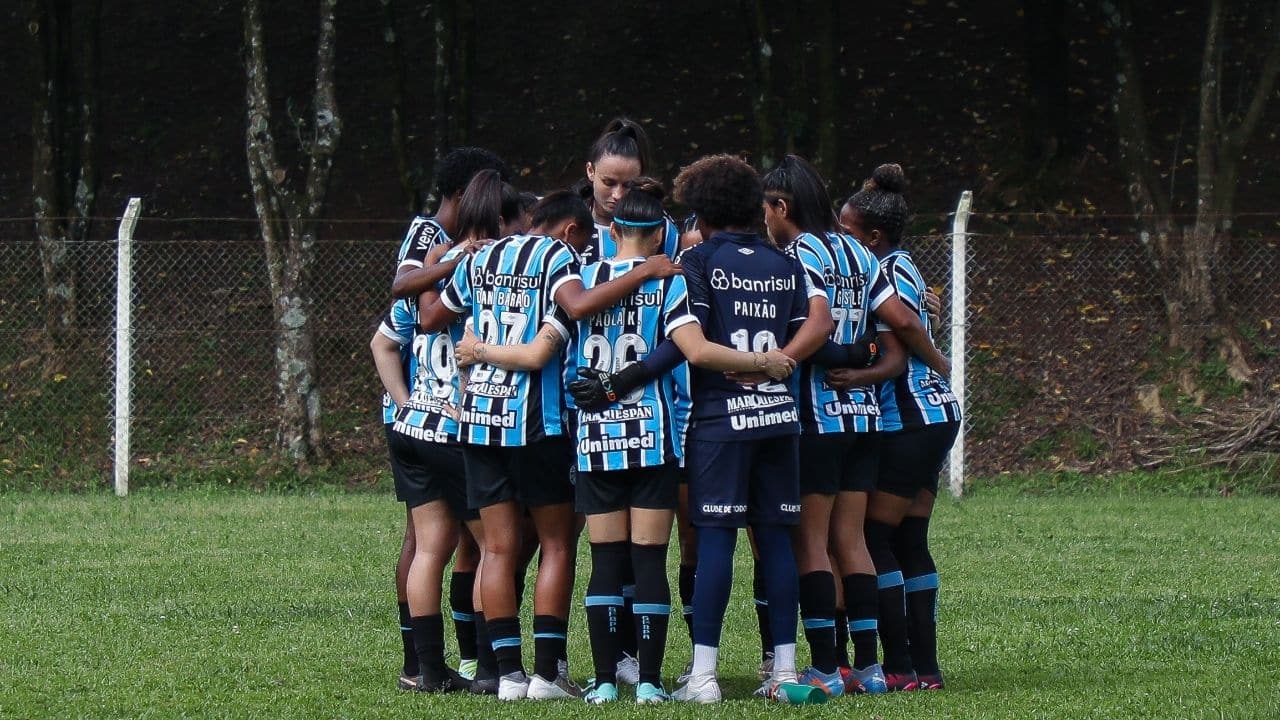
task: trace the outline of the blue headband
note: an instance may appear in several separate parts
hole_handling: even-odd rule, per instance
[[[662,218],[650,221],[635,221],[614,217],[613,222],[621,226],[642,228],[651,227],[656,227],[664,223],[664,219]]]

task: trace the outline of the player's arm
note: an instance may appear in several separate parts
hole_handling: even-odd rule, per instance
[[[402,406],[408,401],[409,391],[404,378],[404,369],[401,363],[401,346],[399,342],[389,337],[380,329],[374,332],[369,345],[377,372],[384,388],[397,406]]]
[[[425,332],[441,332],[450,324],[455,321],[461,316],[461,312],[457,312],[446,306],[442,298],[437,298],[434,302],[420,311],[419,327]]]
[[[465,261],[456,265],[448,283],[433,302],[425,302],[430,299],[431,292],[424,293],[420,299],[419,326],[424,332],[441,332],[469,309],[471,301],[469,269],[470,270],[469,254],[463,253],[458,256]]]
[[[564,337],[559,329],[553,323],[544,323],[533,342],[513,345],[497,345],[480,342],[468,325],[463,337],[455,346],[454,356],[459,367],[464,367],[483,362],[505,370],[524,371],[534,371],[545,367],[560,351],[564,344]]]
[[[671,338],[688,362],[698,367],[710,370],[726,372],[762,372],[777,380],[785,379],[794,369],[796,361],[783,351],[775,349],[764,352],[743,352],[720,345],[706,339],[701,326],[696,322],[688,322],[672,330]]]
[[[928,366],[945,378],[950,376],[951,362],[935,346],[916,313],[912,310],[894,293],[873,309],[884,325],[886,325],[910,352],[921,358]]]
[[[397,272],[392,288],[393,298],[411,297],[434,287],[442,280],[451,276],[457,266],[466,255],[460,254],[446,262],[440,260],[450,249],[448,245],[435,246],[426,256],[421,267],[417,268],[407,265],[402,265]]]
[[[664,255],[656,255],[650,257],[630,271],[587,290],[580,279],[575,277],[559,284],[555,289],[554,300],[572,320],[582,320],[612,307],[634,292],[648,279],[665,278],[681,272],[681,268]]]
[[[805,360],[827,343],[835,326],[825,294],[810,296],[808,300],[808,316],[784,347],[783,352],[797,361]]]
[[[863,368],[850,367],[827,370],[826,382],[834,388],[842,390],[857,386],[874,385],[899,376],[905,371],[907,364],[907,352],[903,345],[891,331],[880,331],[876,341],[880,354],[873,365]]]

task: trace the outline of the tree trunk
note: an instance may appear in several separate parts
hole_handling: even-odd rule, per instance
[[[473,0],[457,0],[457,8],[454,20],[455,70],[452,74],[453,84],[456,92],[451,107],[454,118],[454,135],[452,145],[469,145],[473,121],[472,112],[472,72],[475,60],[475,10]]]
[[[816,165],[823,177],[830,182],[838,168],[838,132],[837,121],[839,108],[838,93],[837,28],[838,0],[819,0],[817,20],[818,64],[817,72],[819,93],[818,112],[818,141],[816,157]]]
[[[42,264],[44,321],[47,356],[46,368],[52,371],[61,367],[62,359],[76,341],[77,299],[76,266],[72,246],[87,239],[96,194],[97,68],[101,0],[87,0],[78,4],[67,0],[31,0],[28,27],[34,39],[33,51],[37,89],[33,98],[33,153],[32,182],[35,229]]]
[[[451,115],[449,104],[453,88],[452,72],[455,53],[454,34],[457,12],[456,0],[438,0],[434,3],[435,17],[434,33],[435,41],[435,69],[433,79],[433,94],[434,106],[433,110],[435,141],[434,146],[434,165],[438,165],[439,161],[449,150],[452,140],[450,119]]]
[[[1028,89],[1024,109],[1024,151],[1027,166],[1038,168],[1037,175],[1066,152],[1072,130],[1071,117],[1068,112],[1068,73],[1069,53],[1065,30],[1066,0],[1023,0],[1024,49],[1028,70]]]
[[[380,0],[384,11],[384,37],[390,59],[390,67],[392,75],[391,90],[390,125],[391,147],[397,174],[406,207],[411,212],[418,212],[420,205],[418,191],[410,170],[409,150],[404,125],[404,105],[406,81],[406,74],[397,19],[392,0]]]
[[[740,15],[744,18],[750,50],[750,57],[748,62],[752,108],[757,138],[757,161],[763,171],[773,167],[777,160],[777,141],[774,122],[776,116],[773,98],[772,61],[773,49],[770,43],[770,29],[767,19],[763,0],[740,0]]]
[[[314,342],[310,320],[310,283],[319,218],[324,209],[334,153],[342,130],[334,90],[335,0],[320,0],[320,25],[309,137],[302,143],[307,165],[302,190],[292,190],[287,169],[278,162],[272,129],[261,0],[245,0],[246,83],[246,151],[256,213],[259,217],[277,329],[275,342],[279,420],[277,431],[277,445],[302,467],[324,459],[320,396]]]

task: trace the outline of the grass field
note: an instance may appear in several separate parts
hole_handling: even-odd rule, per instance
[[[758,644],[749,595],[749,562],[741,546],[722,663],[726,694],[739,698],[712,708],[673,706],[639,709],[627,702],[602,710],[575,703],[502,705],[490,699],[421,697],[393,691],[400,650],[391,580],[401,529],[401,510],[387,497],[369,493],[257,494],[206,490],[144,491],[123,501],[104,495],[0,493],[0,717],[407,717],[746,717],[783,714],[859,718],[1280,718],[1280,500],[1273,498],[1192,498],[1120,493],[1034,497],[987,489],[963,502],[940,502],[933,537],[942,576],[940,652],[949,688],[940,693],[842,699],[823,707],[780,708],[749,699]],[[580,608],[572,618],[571,665],[576,679],[590,673],[585,624]],[[665,671],[674,676],[688,657],[682,625],[676,620]]]

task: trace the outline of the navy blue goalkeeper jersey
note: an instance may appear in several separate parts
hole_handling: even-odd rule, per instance
[[[484,247],[458,264],[448,285],[441,294],[441,302],[452,311],[466,315],[474,333],[487,344],[520,344],[533,342],[544,321],[553,325],[566,340],[570,334],[554,302],[555,293],[564,283],[579,279],[579,265],[576,253],[562,241],[549,236],[513,235]],[[468,444],[518,447],[565,433],[561,399],[562,361],[558,353],[545,367],[533,372],[505,370],[483,362],[472,367],[462,398],[459,416],[459,439]]]
[[[807,295],[801,264],[755,234],[719,232],[681,255],[692,308],[702,325],[706,339],[745,352],[762,352],[784,346],[807,317]],[[769,382],[749,389],[730,381],[721,372],[692,368],[693,433],[697,438],[716,441],[739,441],[799,433],[800,428],[793,390],[787,383]]]
[[[656,466],[680,460],[683,452],[683,434],[689,411],[687,399],[678,392],[675,374],[665,374],[636,389],[600,411],[577,410],[576,439],[579,471],[613,471]],[[615,372],[644,359],[679,326],[697,322],[690,308],[685,280],[680,275],[664,279],[649,279],[617,305],[578,323],[570,359],[575,366]],[[644,258],[605,261],[584,266],[582,273],[584,286],[591,288],[632,271]]]
[[[880,386],[880,399],[883,416],[883,429],[889,432],[960,420],[960,405],[945,379],[933,370],[919,357],[910,352],[905,372],[893,380],[887,381]],[[926,286],[909,254],[900,248],[881,259],[881,269],[904,304],[918,316],[926,331],[930,331],[930,321],[923,305],[923,298]]]

